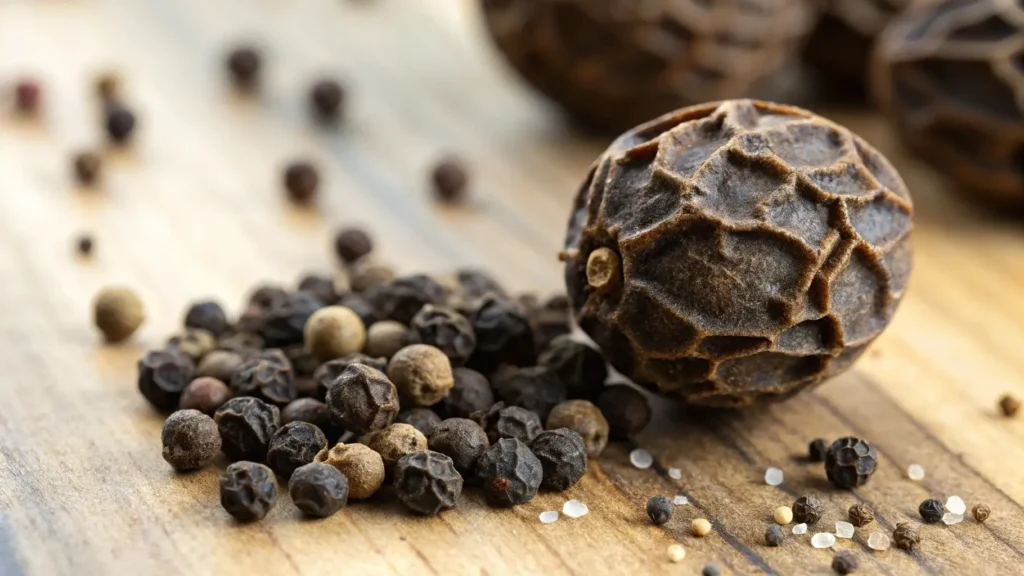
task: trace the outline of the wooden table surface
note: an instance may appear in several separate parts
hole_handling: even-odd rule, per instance
[[[409,516],[391,501],[355,504],[326,521],[303,521],[285,497],[261,524],[237,526],[218,505],[216,469],[176,476],[160,457],[160,419],[135,390],[135,360],[177,327],[187,301],[209,295],[237,307],[252,284],[265,279],[292,282],[302,271],[331,269],[330,233],[343,222],[373,228],[382,254],[406,271],[438,271],[469,264],[487,267],[515,290],[559,291],[562,276],[556,257],[574,190],[605,142],[576,134],[502,65],[482,33],[472,1],[356,0],[3,0],[0,4],[0,82],[32,73],[45,84],[45,115],[39,122],[0,119],[0,574],[657,574],[697,574],[706,561],[719,562],[728,574],[827,574],[831,552],[811,548],[808,534],[767,549],[762,538],[774,508],[808,492],[823,495],[829,510],[819,526],[830,528],[856,500],[874,507],[879,521],[835,547],[856,551],[865,574],[1022,573],[1024,558],[1024,419],[1006,420],[995,409],[1004,391],[1024,395],[1024,228],[977,210],[950,194],[934,174],[905,157],[880,119],[865,113],[835,115],[895,159],[917,201],[916,264],[911,287],[894,323],[850,373],[787,403],[745,413],[693,413],[659,402],[656,420],[639,440],[664,468],[679,467],[681,480],[629,466],[626,446],[612,444],[579,485],[564,494],[545,494],[513,510],[491,510],[469,489],[456,510],[428,519]],[[90,81],[104,68],[120,70],[141,123],[135,147],[107,154],[106,181],[100,191],[77,190],[68,175],[71,151],[101,142]],[[880,469],[868,485],[852,493],[829,489],[820,466],[801,461],[809,439],[849,434],[867,437],[879,448]],[[917,517],[920,500],[953,495],[992,507],[990,522],[924,527],[918,552],[873,552],[865,546],[868,534]],[[129,284],[143,296],[150,319],[127,346],[103,347],[89,322],[91,295],[105,284]],[[268,55],[266,89],[257,101],[240,100],[223,86],[221,56],[236,40],[256,39]],[[309,124],[303,99],[310,79],[323,72],[344,78],[351,88],[350,118],[342,130],[323,131]],[[448,151],[465,157],[473,169],[472,201],[463,208],[440,208],[424,187],[431,162]],[[278,182],[282,163],[306,155],[323,166],[325,183],[318,212],[299,212],[285,204]],[[687,494],[691,500],[664,529],[647,523],[642,504],[655,494]],[[588,503],[590,515],[542,526],[538,513],[559,508],[568,497]],[[82,230],[96,233],[98,254],[88,263],[72,256],[73,237]],[[703,540],[689,535],[690,520],[711,518],[715,531]],[[668,564],[664,549],[678,541],[688,550],[683,564]],[[762,479],[769,465],[786,470],[785,484],[770,488]],[[905,478],[911,463],[923,464],[928,474],[920,483]]]

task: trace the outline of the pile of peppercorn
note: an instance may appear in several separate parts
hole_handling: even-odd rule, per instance
[[[279,478],[288,482],[289,495],[300,510],[312,516],[329,516],[352,500],[371,498],[389,481],[401,503],[414,512],[431,515],[455,506],[465,482],[479,486],[490,506],[511,506],[529,501],[541,489],[564,491],[583,478],[589,457],[600,455],[610,437],[627,439],[641,431],[651,416],[644,396],[625,385],[606,386],[607,366],[599,351],[571,338],[567,299],[560,295],[543,302],[531,296],[512,297],[486,273],[464,269],[443,277],[423,275],[396,276],[392,269],[372,258],[372,239],[360,229],[348,228],[336,234],[335,250],[342,265],[334,276],[304,276],[294,291],[267,284],[254,290],[244,312],[232,323],[216,301],[194,302],[185,314],[183,331],[139,361],[138,386],[144,397],[158,410],[171,413],[162,429],[163,456],[177,471],[192,470],[208,465],[222,451],[231,462],[220,481],[222,506],[239,521],[263,518],[277,500]]]

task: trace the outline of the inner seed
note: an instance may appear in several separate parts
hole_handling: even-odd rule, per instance
[[[588,284],[599,291],[609,291],[615,289],[621,281],[620,272],[621,262],[619,256],[613,251],[605,246],[591,252],[588,258],[586,271]]]

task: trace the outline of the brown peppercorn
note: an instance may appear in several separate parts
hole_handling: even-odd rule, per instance
[[[34,115],[38,113],[42,96],[42,90],[38,82],[28,79],[23,79],[18,82],[15,87],[15,103],[17,111],[24,115]]]
[[[868,506],[861,504],[854,504],[849,508],[848,513],[850,523],[857,527],[862,527],[867,525],[874,521],[874,515],[872,510]]]
[[[824,512],[824,507],[820,499],[812,495],[805,495],[797,499],[794,503],[792,507],[795,522],[811,525],[815,523],[820,519]]]
[[[468,183],[468,176],[464,165],[458,158],[450,156],[442,159],[435,164],[432,173],[432,180],[435,194],[438,200],[447,203],[457,203],[463,201]]]
[[[226,62],[227,69],[235,88],[241,92],[252,92],[259,88],[261,65],[261,57],[256,48],[249,46],[239,46],[232,50],[228,55]]]
[[[382,372],[361,364],[350,364],[332,383],[327,393],[326,400],[333,422],[340,427],[356,434],[364,434],[383,429],[392,423],[399,410],[398,392],[394,384]]]
[[[409,344],[409,330],[407,326],[399,322],[388,320],[384,320],[374,323],[367,329],[365,352],[368,356],[390,358],[401,349]]]
[[[988,519],[991,514],[991,509],[987,505],[983,504],[976,504],[972,509],[972,513],[977,522],[984,523]]]
[[[373,358],[363,353],[354,353],[323,363],[314,371],[313,378],[316,384],[316,390],[314,397],[322,401],[326,399],[327,393],[333,383],[344,371],[350,364],[362,364],[381,372],[386,372],[387,362],[385,358]]]
[[[583,438],[589,458],[597,458],[607,445],[609,433],[609,425],[599,409],[591,402],[584,400],[570,400],[556,405],[550,412],[546,421],[546,430],[552,430],[563,428],[575,431]]]
[[[430,438],[435,430],[442,420],[439,415],[428,408],[417,407],[399,413],[395,420],[396,423],[402,423],[411,425],[422,433],[425,437]]]
[[[471,322],[453,309],[427,304],[412,319],[409,330],[409,339],[411,343],[427,344],[435,347],[442,351],[449,359],[452,366],[457,367],[468,361],[476,345],[476,339]]]
[[[189,471],[201,468],[214,459],[221,449],[221,440],[216,423],[207,415],[195,410],[184,409],[172,413],[164,423],[162,431],[163,458],[177,471]]]
[[[197,377],[183,390],[178,405],[179,410],[193,409],[211,416],[215,411],[232,397],[229,387],[223,381],[210,377]]]
[[[294,203],[298,205],[307,206],[313,203],[319,184],[319,173],[315,166],[308,162],[298,161],[287,166],[284,173],[284,185],[289,198]]]
[[[454,383],[451,365],[444,353],[435,347],[422,344],[414,344],[399,350],[390,360],[388,366],[388,375],[402,395],[418,406],[430,406],[437,403],[447,395]]]
[[[463,475],[469,474],[474,470],[476,462],[479,458],[489,447],[490,443],[484,430],[474,421],[463,418],[449,418],[439,423],[431,435],[429,441],[429,449],[446,455],[451,458],[456,469]]]
[[[609,434],[611,438],[619,440],[628,440],[642,432],[651,419],[651,409],[645,396],[631,386],[625,385],[612,385],[606,387],[598,399],[598,405],[609,424]]]
[[[305,345],[313,355],[323,361],[327,361],[339,358],[347,354],[361,351],[366,341],[366,331],[361,319],[351,310],[342,306],[328,306],[317,311],[310,317],[305,326],[304,333]]]
[[[94,84],[96,95],[104,102],[111,102],[116,100],[118,96],[120,82],[118,76],[112,72],[103,72],[96,76]]]
[[[136,128],[136,116],[132,111],[122,105],[109,105],[106,114],[105,127],[109,140],[113,143],[119,145],[127,144],[129,140]]]
[[[332,448],[323,450],[315,456],[315,461],[325,463],[335,467],[347,477],[349,488],[349,498],[359,500],[369,498],[378,491],[383,484],[385,477],[385,469],[382,457],[372,449],[362,444],[343,444],[339,443]]]
[[[213,350],[206,354],[198,364],[195,373],[198,378],[204,376],[214,378],[224,383],[230,382],[232,378],[244,361],[241,355],[235,352],[224,350]]]
[[[350,274],[351,289],[356,292],[361,293],[366,292],[375,287],[382,286],[393,280],[396,275],[394,270],[391,266],[377,262],[370,256],[366,256],[359,259],[351,265]]]
[[[281,412],[281,418],[282,424],[288,424],[292,422],[306,422],[317,426],[325,435],[329,444],[335,443],[341,436],[343,431],[332,422],[327,404],[312,398],[299,398],[289,403]]]
[[[1006,394],[1000,398],[999,405],[1004,416],[1009,417],[1014,417],[1019,411],[1022,403],[1012,395]]]
[[[837,574],[845,576],[856,572],[859,567],[859,561],[856,555],[852,552],[848,550],[840,550],[834,555],[831,563],[831,567]]]
[[[94,247],[94,241],[92,236],[88,234],[81,234],[76,241],[76,247],[79,254],[84,257],[87,257],[91,255]]]
[[[909,551],[914,549],[920,542],[920,537],[918,531],[912,527],[910,523],[899,523],[896,527],[893,534],[893,540],[898,548]]]
[[[83,151],[76,154],[73,159],[73,171],[76,181],[83,186],[93,186],[99,179],[102,165],[102,161],[99,155],[91,151]]]
[[[195,362],[199,362],[207,354],[215,349],[217,345],[217,341],[211,333],[201,329],[188,328],[180,334],[173,336],[167,341],[167,349],[175,349],[188,356]]]
[[[294,383],[294,374],[290,363],[278,349],[271,352],[281,355],[277,358],[264,354],[245,361],[232,378],[230,385],[232,392],[237,396],[255,396],[282,407],[296,398],[296,393]]]
[[[367,232],[361,228],[353,227],[347,227],[339,230],[335,236],[334,241],[335,252],[339,259],[346,264],[352,264],[370,254],[373,249],[373,241]]]
[[[145,315],[141,301],[132,289],[117,287],[100,289],[93,301],[93,318],[95,326],[102,332],[107,342],[112,343],[122,342],[131,336],[141,325],[145,319]]]
[[[552,371],[547,368],[539,366],[524,368],[518,368],[508,367],[501,370],[492,377],[493,386],[496,397],[506,404],[520,406],[537,413],[543,421],[555,406],[567,400],[565,386]]]
[[[384,463],[386,473],[390,476],[399,459],[406,455],[427,450],[428,445],[427,438],[418,430],[409,424],[395,423],[382,430],[371,434],[367,445],[381,456]]]
[[[471,418],[474,413],[486,411],[495,404],[495,397],[489,381],[482,374],[467,368],[455,368],[453,372],[453,386],[446,397],[442,400],[444,413],[450,417]]]
[[[336,121],[342,114],[342,106],[344,102],[345,93],[342,87],[337,81],[330,79],[322,79],[313,84],[309,93],[309,102],[311,110],[319,121]]]

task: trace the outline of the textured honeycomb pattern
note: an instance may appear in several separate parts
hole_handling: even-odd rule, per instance
[[[738,406],[786,398],[848,368],[889,322],[903,294],[911,267],[911,199],[899,175],[884,157],[850,131],[801,109],[754,101],[742,100],[696,106],[675,112],[626,132],[597,160],[576,199],[563,254],[568,291],[578,323],[598,343],[614,367],[650,389],[696,404]],[[598,291],[589,286],[586,269],[589,253],[603,247],[616,251],[621,259],[621,280],[614,291]]]
[[[874,66],[875,91],[880,102],[897,124],[902,137],[909,147],[940,171],[949,176],[960,188],[1002,204],[1024,205],[1024,47],[1024,6],[1018,0],[953,0],[916,5],[894,21],[880,38]]]
[[[749,97],[770,93],[774,76],[810,30],[816,13],[812,0],[482,0],[486,23],[497,44],[514,68],[529,82],[583,122],[600,128],[625,129],[686,104],[733,97]]]

